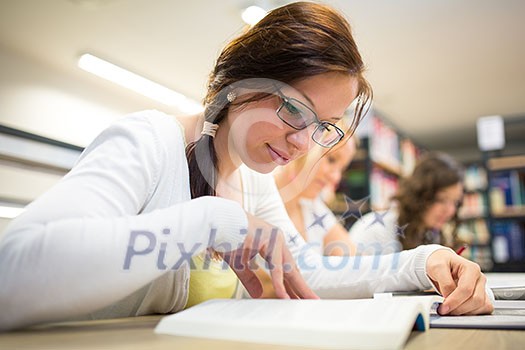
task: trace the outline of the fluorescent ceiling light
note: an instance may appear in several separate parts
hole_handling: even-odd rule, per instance
[[[248,24],[253,26],[254,25],[258,22],[266,15],[266,11],[262,8],[258,6],[250,6],[244,10],[241,15],[242,18],[244,22]]]
[[[12,219],[21,214],[25,209],[24,207],[14,206],[0,205],[0,218],[3,218]]]
[[[91,73],[120,85],[152,99],[167,105],[176,107],[183,112],[188,113],[197,113],[203,111],[203,106],[197,102],[184,96],[184,95],[129,71],[111,63],[90,54],[83,54],[80,58],[78,63],[79,67]]]

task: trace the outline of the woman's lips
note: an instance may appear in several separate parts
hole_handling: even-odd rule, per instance
[[[281,155],[278,151],[274,150],[271,146],[267,144],[270,156],[274,162],[281,166],[285,165],[290,162],[290,159],[285,157],[286,156]]]

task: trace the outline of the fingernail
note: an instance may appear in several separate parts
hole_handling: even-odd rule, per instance
[[[442,315],[447,314],[449,311],[449,307],[445,305],[441,305],[439,309],[439,313]]]

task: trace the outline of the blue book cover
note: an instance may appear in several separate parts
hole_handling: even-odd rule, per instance
[[[510,240],[510,255],[512,260],[517,261],[523,260],[525,257],[524,246],[525,248],[524,239],[525,234],[523,226],[519,222],[515,221],[513,222],[509,222],[509,232],[508,232]]]
[[[499,172],[494,174],[490,179],[490,188],[499,188],[503,192],[505,200],[505,206],[513,206],[514,204],[513,200],[511,180],[511,176],[509,171],[505,171],[503,172]]]

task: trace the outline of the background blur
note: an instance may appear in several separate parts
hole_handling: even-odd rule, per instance
[[[204,95],[207,76],[220,50],[227,41],[242,31],[246,24],[241,19],[241,11],[254,3],[270,10],[289,1],[209,0],[0,0],[0,125],[83,147],[114,119],[132,111],[153,108],[177,115],[183,112],[178,108],[161,104],[86,72],[77,66],[81,54],[90,53],[179,92],[199,102]],[[406,0],[345,1],[326,0],[330,4],[344,12],[350,21],[357,41],[368,67],[368,75],[375,92],[374,108],[418,145],[431,150],[443,150],[466,162],[480,159],[476,138],[476,119],[481,116],[502,115],[506,121],[525,117],[525,1],[517,0],[430,0],[426,1]],[[27,203],[62,177],[61,166],[41,167],[20,164],[7,155],[0,161],[0,201]],[[506,134],[506,146],[509,151],[525,153],[525,127],[517,125]]]

